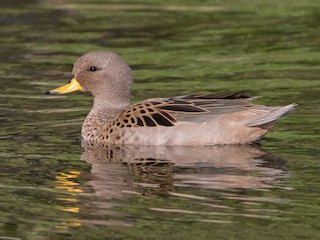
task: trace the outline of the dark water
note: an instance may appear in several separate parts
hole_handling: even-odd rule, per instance
[[[320,69],[320,4],[318,0],[254,1],[151,1],[66,1],[60,0],[34,1],[0,1],[0,4],[0,177],[0,239],[320,239],[319,141],[320,127],[319,113]],[[263,139],[261,146],[215,147],[134,147],[99,149],[84,149],[80,146],[79,137],[82,122],[91,105],[91,97],[83,94],[54,97],[44,96],[45,91],[65,83],[70,79],[72,64],[82,53],[98,49],[110,49],[122,55],[134,69],[135,79],[133,102],[150,97],[160,97],[186,94],[249,90],[254,94],[265,96],[255,102],[270,105],[282,105],[295,102],[300,105],[293,113],[279,122],[274,130]]]

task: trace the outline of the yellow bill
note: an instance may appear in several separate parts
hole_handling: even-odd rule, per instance
[[[52,90],[47,91],[46,94],[50,94],[54,95],[70,93],[70,92],[79,91],[83,89],[83,88],[75,78],[74,78],[67,84]]]

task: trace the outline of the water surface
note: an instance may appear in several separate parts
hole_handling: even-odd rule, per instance
[[[319,114],[320,4],[318,0],[294,1],[204,1],[151,1],[100,1],[26,0],[0,2],[0,140],[0,239],[168,239],[247,239],[316,239],[320,237],[319,144],[320,125]],[[294,112],[280,121],[271,133],[263,139],[260,146],[208,147],[136,147],[82,148],[79,139],[82,121],[91,107],[92,100],[89,95],[77,93],[66,96],[44,96],[46,91],[69,81],[73,62],[86,51],[108,49],[119,53],[134,68],[135,80],[131,102],[153,97],[248,90],[255,95],[264,95],[255,103],[281,105],[297,102],[299,106]]]

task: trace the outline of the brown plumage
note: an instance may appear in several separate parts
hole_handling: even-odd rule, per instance
[[[82,132],[83,141],[92,145],[120,144],[143,145],[207,145],[230,144],[247,144],[257,141],[270,130],[275,122],[282,116],[293,110],[295,103],[282,107],[270,107],[258,105],[253,105],[250,101],[255,99],[244,92],[225,94],[191,95],[167,98],[149,99],[133,105],[129,103],[133,77],[131,69],[117,54],[107,51],[92,51],[79,58],[73,68],[73,79],[68,85],[46,92],[50,94],[61,94],[79,90],[88,91],[94,96],[94,103],[92,109],[83,123]]]

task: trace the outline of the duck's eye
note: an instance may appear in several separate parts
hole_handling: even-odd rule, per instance
[[[93,72],[97,71],[97,68],[95,66],[91,66],[88,70],[91,72]]]

